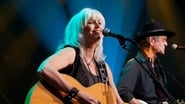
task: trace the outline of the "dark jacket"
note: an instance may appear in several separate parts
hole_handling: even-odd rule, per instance
[[[125,102],[129,102],[131,99],[135,97],[135,98],[140,99],[150,104],[157,104],[162,100],[166,100],[166,97],[163,92],[159,95],[157,90],[161,90],[156,84],[154,80],[151,76],[151,74],[157,78],[157,80],[161,82],[163,87],[166,81],[165,75],[161,68],[161,66],[159,62],[155,62],[155,69],[151,67],[150,60],[143,55],[139,52],[136,57],[136,58],[139,62],[139,63],[133,58],[128,61],[122,70],[118,84],[117,89],[118,87],[118,91],[121,97]]]

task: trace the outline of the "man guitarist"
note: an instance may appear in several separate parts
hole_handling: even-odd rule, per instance
[[[83,8],[80,12],[73,16],[67,25],[65,31],[65,35],[64,44],[59,46],[57,52],[52,55],[45,60],[40,66],[38,70],[39,74],[42,78],[41,82],[44,87],[50,92],[54,94],[59,96],[56,97],[65,104],[72,103],[72,99],[76,99],[79,104],[123,104],[123,102],[119,95],[115,86],[113,80],[112,74],[108,65],[105,61],[105,57],[103,54],[102,42],[103,40],[102,29],[103,31],[105,25],[105,21],[103,15],[98,11],[94,9],[88,8]],[[60,74],[66,74],[77,80],[80,84],[86,88],[90,87],[98,83],[103,83],[101,87],[93,90],[92,93],[95,93],[98,97],[99,90],[102,91],[102,96],[99,98],[95,97],[96,95],[91,95],[83,90],[72,84],[64,76]],[[61,91],[65,93],[61,98],[60,95],[57,91]],[[106,96],[111,94],[113,96]],[[48,89],[47,85],[50,86]],[[105,100],[100,101],[104,98]]]
[[[165,88],[166,80],[165,70],[161,65],[158,59],[159,54],[160,55],[164,55],[165,53],[165,48],[168,44],[167,39],[171,37],[176,33],[169,31],[168,32],[160,22],[150,21],[145,23],[141,30],[137,35],[136,39],[135,39],[138,44],[140,48],[140,50],[137,54],[135,58],[130,59],[126,64],[122,70],[120,77],[120,79],[118,85],[118,91],[122,99],[130,104],[140,104],[138,100],[142,100],[150,104],[160,104],[164,103],[165,104],[168,102],[171,104],[176,104],[176,102],[174,99]]]

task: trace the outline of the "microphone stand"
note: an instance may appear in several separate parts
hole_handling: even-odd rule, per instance
[[[128,41],[133,43],[136,44],[135,40],[123,37],[124,36],[118,35],[117,36],[116,40],[117,38],[119,42],[121,47],[124,49],[127,49],[126,44],[125,46],[125,41]],[[127,50],[127,51],[128,51],[129,50]]]
[[[119,40],[120,44],[120,46],[128,52],[136,61],[149,75],[153,78],[157,85],[158,84],[160,87],[164,92],[164,93],[172,104],[178,104],[176,100],[174,98],[166,89],[159,81],[160,80],[156,79],[156,77],[142,65],[136,57],[135,58],[133,54],[129,52],[129,50],[125,44],[126,39],[121,36],[119,37],[121,38],[116,38]],[[137,48],[138,46],[141,51],[142,51],[141,47],[137,44],[138,43],[133,40],[129,39],[128,41],[129,41],[137,45]],[[145,59],[146,61],[146,57],[144,57]],[[150,66],[149,68],[151,68]],[[165,72],[167,72],[166,70]]]

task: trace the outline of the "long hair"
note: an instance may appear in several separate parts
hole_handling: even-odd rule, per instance
[[[67,25],[65,31],[64,44],[61,46],[60,44],[58,49],[63,48],[63,46],[68,45],[75,47],[78,47],[80,50],[80,56],[83,57],[84,53],[85,46],[84,45],[85,43],[83,31],[84,28],[87,24],[87,22],[91,16],[92,17],[99,18],[101,22],[103,27],[101,28],[104,28],[105,24],[105,20],[103,16],[98,10],[89,8],[85,8],[83,9],[71,18],[71,19]],[[94,57],[96,61],[104,60],[105,57],[103,53],[103,38],[102,36],[95,50]]]

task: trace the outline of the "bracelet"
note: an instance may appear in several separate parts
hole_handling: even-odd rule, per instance
[[[67,96],[71,96],[69,97],[74,98],[77,94],[79,91],[77,88],[73,87],[70,91]]]
[[[73,87],[70,91],[63,99],[65,102],[69,102],[71,101],[71,99],[75,97],[79,91],[77,88]],[[66,104],[67,104],[68,103],[66,103]]]

